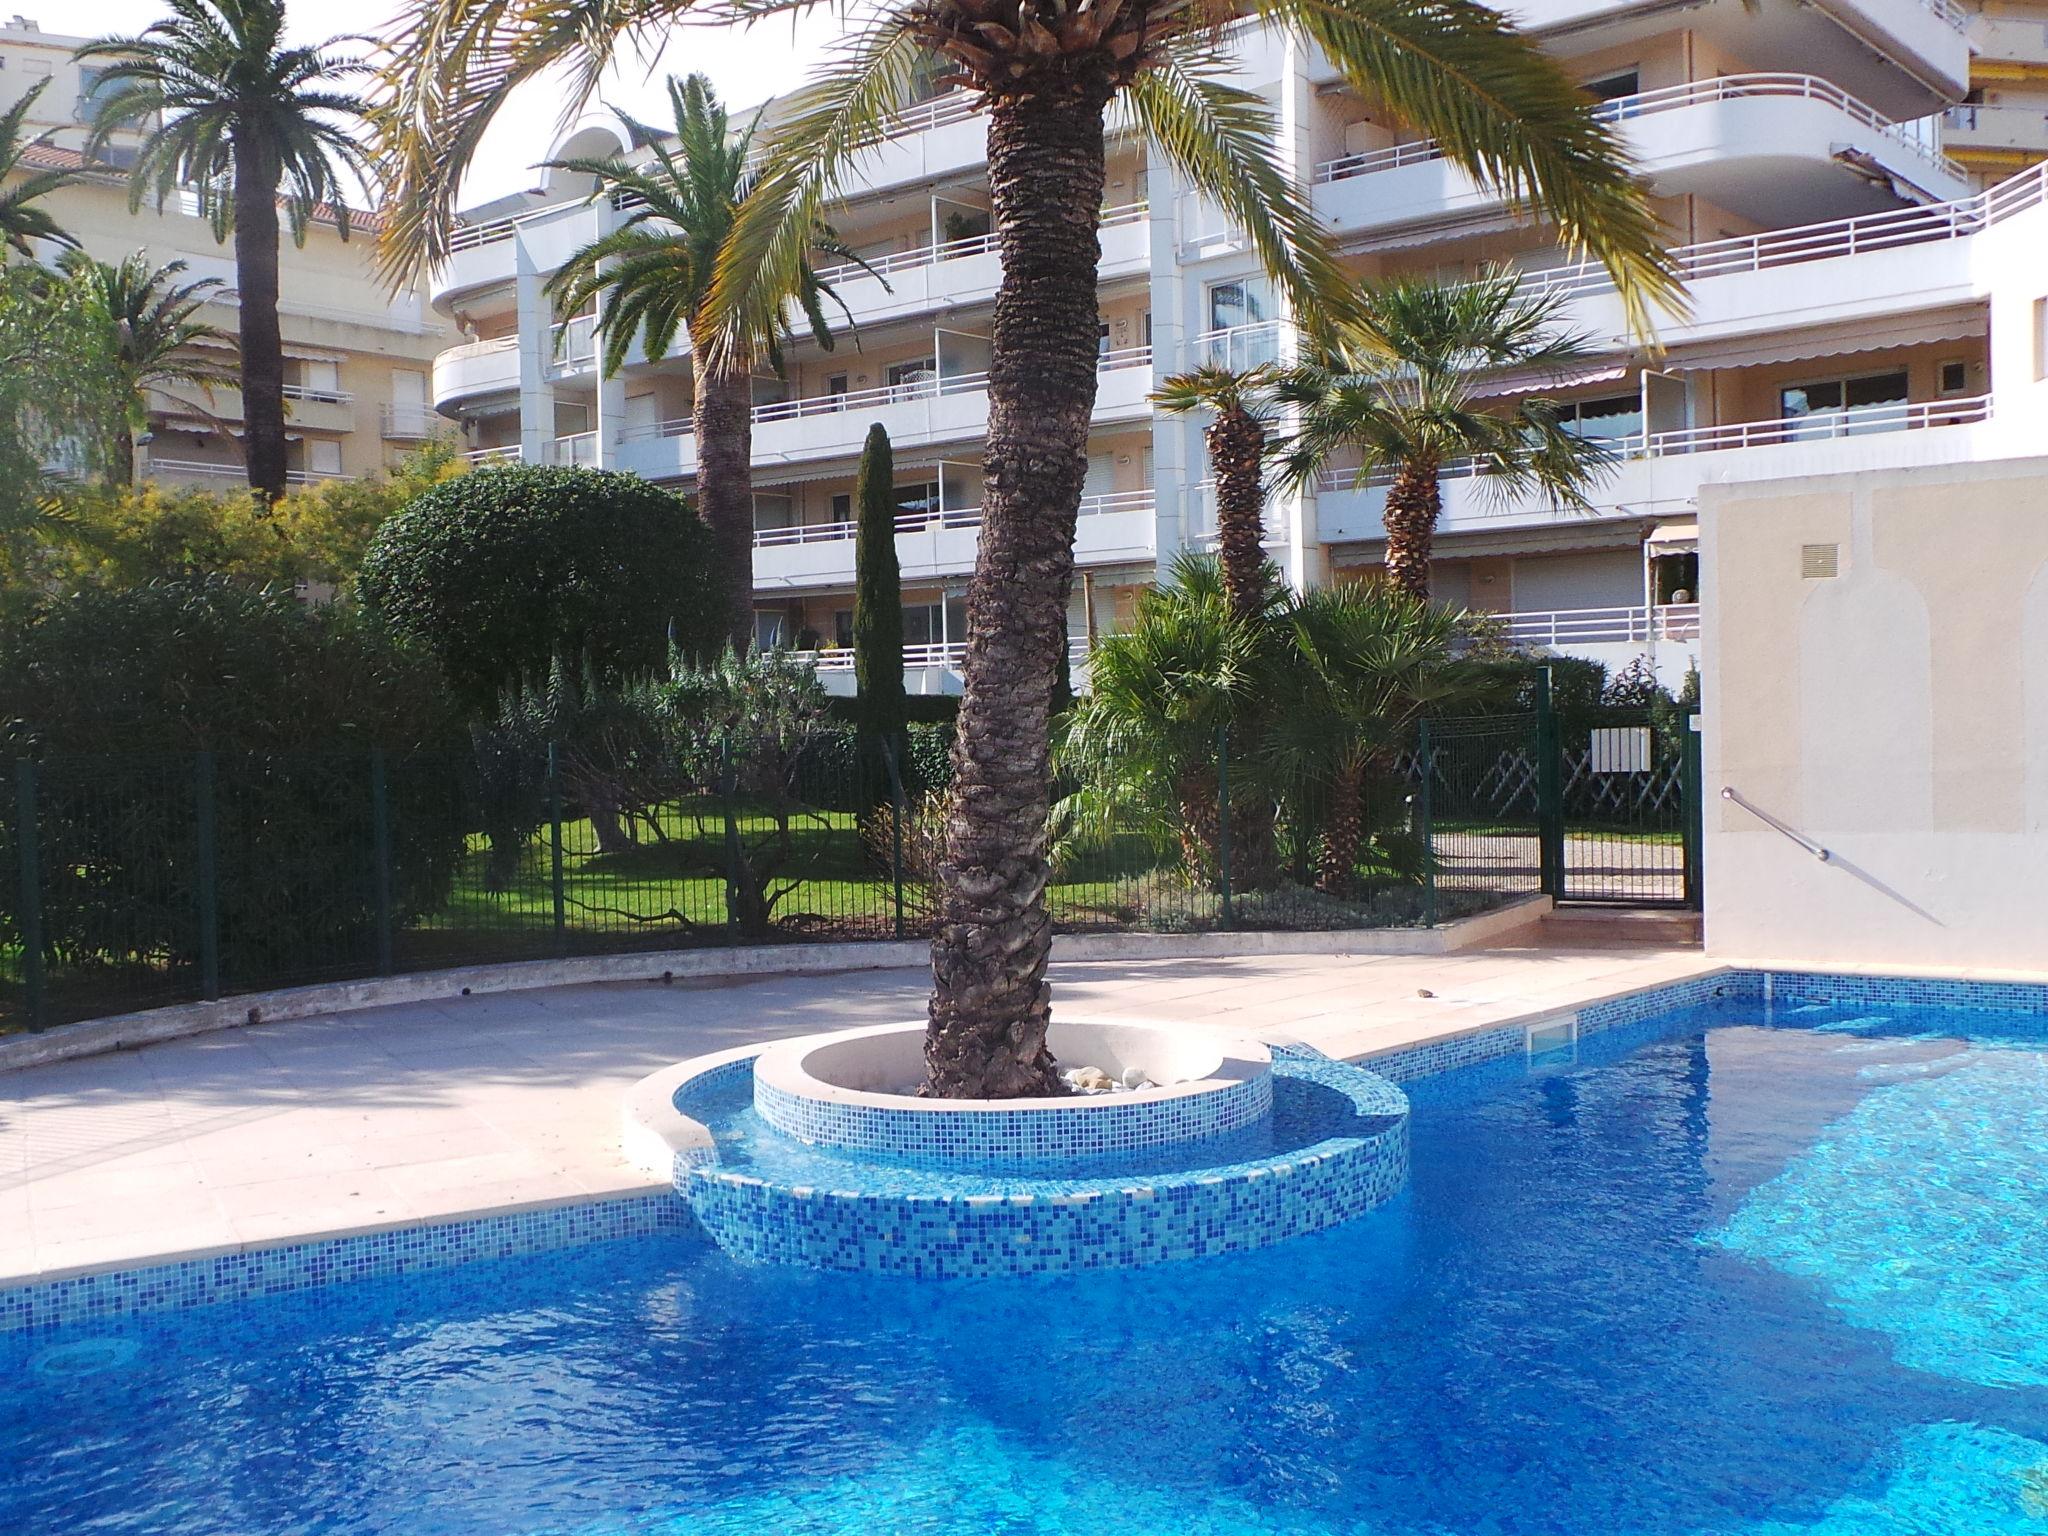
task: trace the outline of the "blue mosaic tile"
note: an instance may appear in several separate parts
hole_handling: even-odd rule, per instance
[[[1207,1091],[1164,1098],[1135,1095],[1080,1101],[1075,1107],[1010,1111],[978,1107],[970,1112],[946,1113],[825,1100],[794,1093],[756,1078],[753,1102],[761,1117],[780,1132],[806,1144],[854,1150],[893,1160],[1001,1164],[1108,1155],[1122,1151],[1223,1136],[1264,1119],[1272,1109],[1271,1076],[1263,1072]]]
[[[1408,1166],[1407,1104],[1399,1090],[1374,1073],[1299,1048],[1276,1052],[1270,1092],[1276,1140],[1291,1148],[1273,1155],[1124,1179],[1061,1177],[1057,1158],[1045,1172],[989,1171],[939,1161],[875,1163],[818,1161],[819,1183],[778,1182],[731,1170],[702,1155],[677,1159],[676,1182],[708,1236],[730,1255],[747,1260],[927,1277],[994,1276],[1148,1265],[1264,1246],[1339,1224],[1383,1204],[1405,1185]],[[705,1104],[710,1098],[694,1082],[678,1095],[679,1108]],[[1079,1159],[1103,1152],[1092,1140]]]
[[[47,1329],[82,1321],[209,1305],[313,1289],[352,1281],[450,1268],[477,1260],[554,1250],[608,1239],[688,1230],[692,1224],[686,1208],[670,1194],[573,1203],[452,1222],[265,1247],[142,1268],[100,1272],[0,1288],[0,1331]]]

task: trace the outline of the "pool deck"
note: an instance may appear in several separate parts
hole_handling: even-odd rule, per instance
[[[216,1033],[0,1075],[0,1285],[277,1243],[660,1188],[625,1164],[618,1150],[621,1094],[646,1073],[683,1058],[750,1042],[921,1016],[929,976],[918,969],[826,975],[747,976],[718,981],[587,985],[415,1003]],[[1549,1013],[1718,968],[1696,949],[1559,947],[1549,943],[1436,956],[1275,956],[1055,964],[1055,1006],[1067,1013],[1192,1022],[1272,1038],[1293,1038],[1347,1059]]]

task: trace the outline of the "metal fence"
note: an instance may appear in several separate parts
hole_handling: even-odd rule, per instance
[[[935,918],[946,792],[943,741],[927,740],[908,762],[865,758],[849,732],[789,738],[699,741],[655,761],[565,747],[488,745],[441,755],[241,753],[43,758],[0,767],[0,1030],[277,987],[522,959],[711,945],[928,936]],[[1526,720],[1441,723],[1376,764],[1365,785],[1356,857],[1333,877],[1325,855],[1329,801],[1315,784],[1274,787],[1222,740],[1181,801],[1165,807],[1098,792],[1086,826],[1069,812],[1097,787],[1060,780],[1048,906],[1060,931],[1370,928],[1434,924],[1538,889],[1538,869],[1513,767],[1528,756]]]

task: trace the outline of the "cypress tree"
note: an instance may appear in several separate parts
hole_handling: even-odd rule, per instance
[[[853,623],[853,644],[858,697],[856,703],[860,752],[872,802],[888,799],[889,784],[880,744],[890,742],[900,769],[907,763],[907,706],[904,683],[902,593],[895,539],[896,503],[893,482],[893,451],[883,425],[871,425],[862,452],[856,482],[856,576]]]

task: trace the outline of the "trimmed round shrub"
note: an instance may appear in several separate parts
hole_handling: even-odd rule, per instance
[[[380,528],[366,555],[357,587],[364,602],[399,637],[436,655],[451,684],[473,707],[488,708],[502,689],[524,680],[543,680],[557,657],[607,678],[651,671],[664,665],[671,640],[689,656],[713,653],[724,639],[710,538],[687,500],[631,474],[569,467],[507,466],[472,473],[428,490]]]

